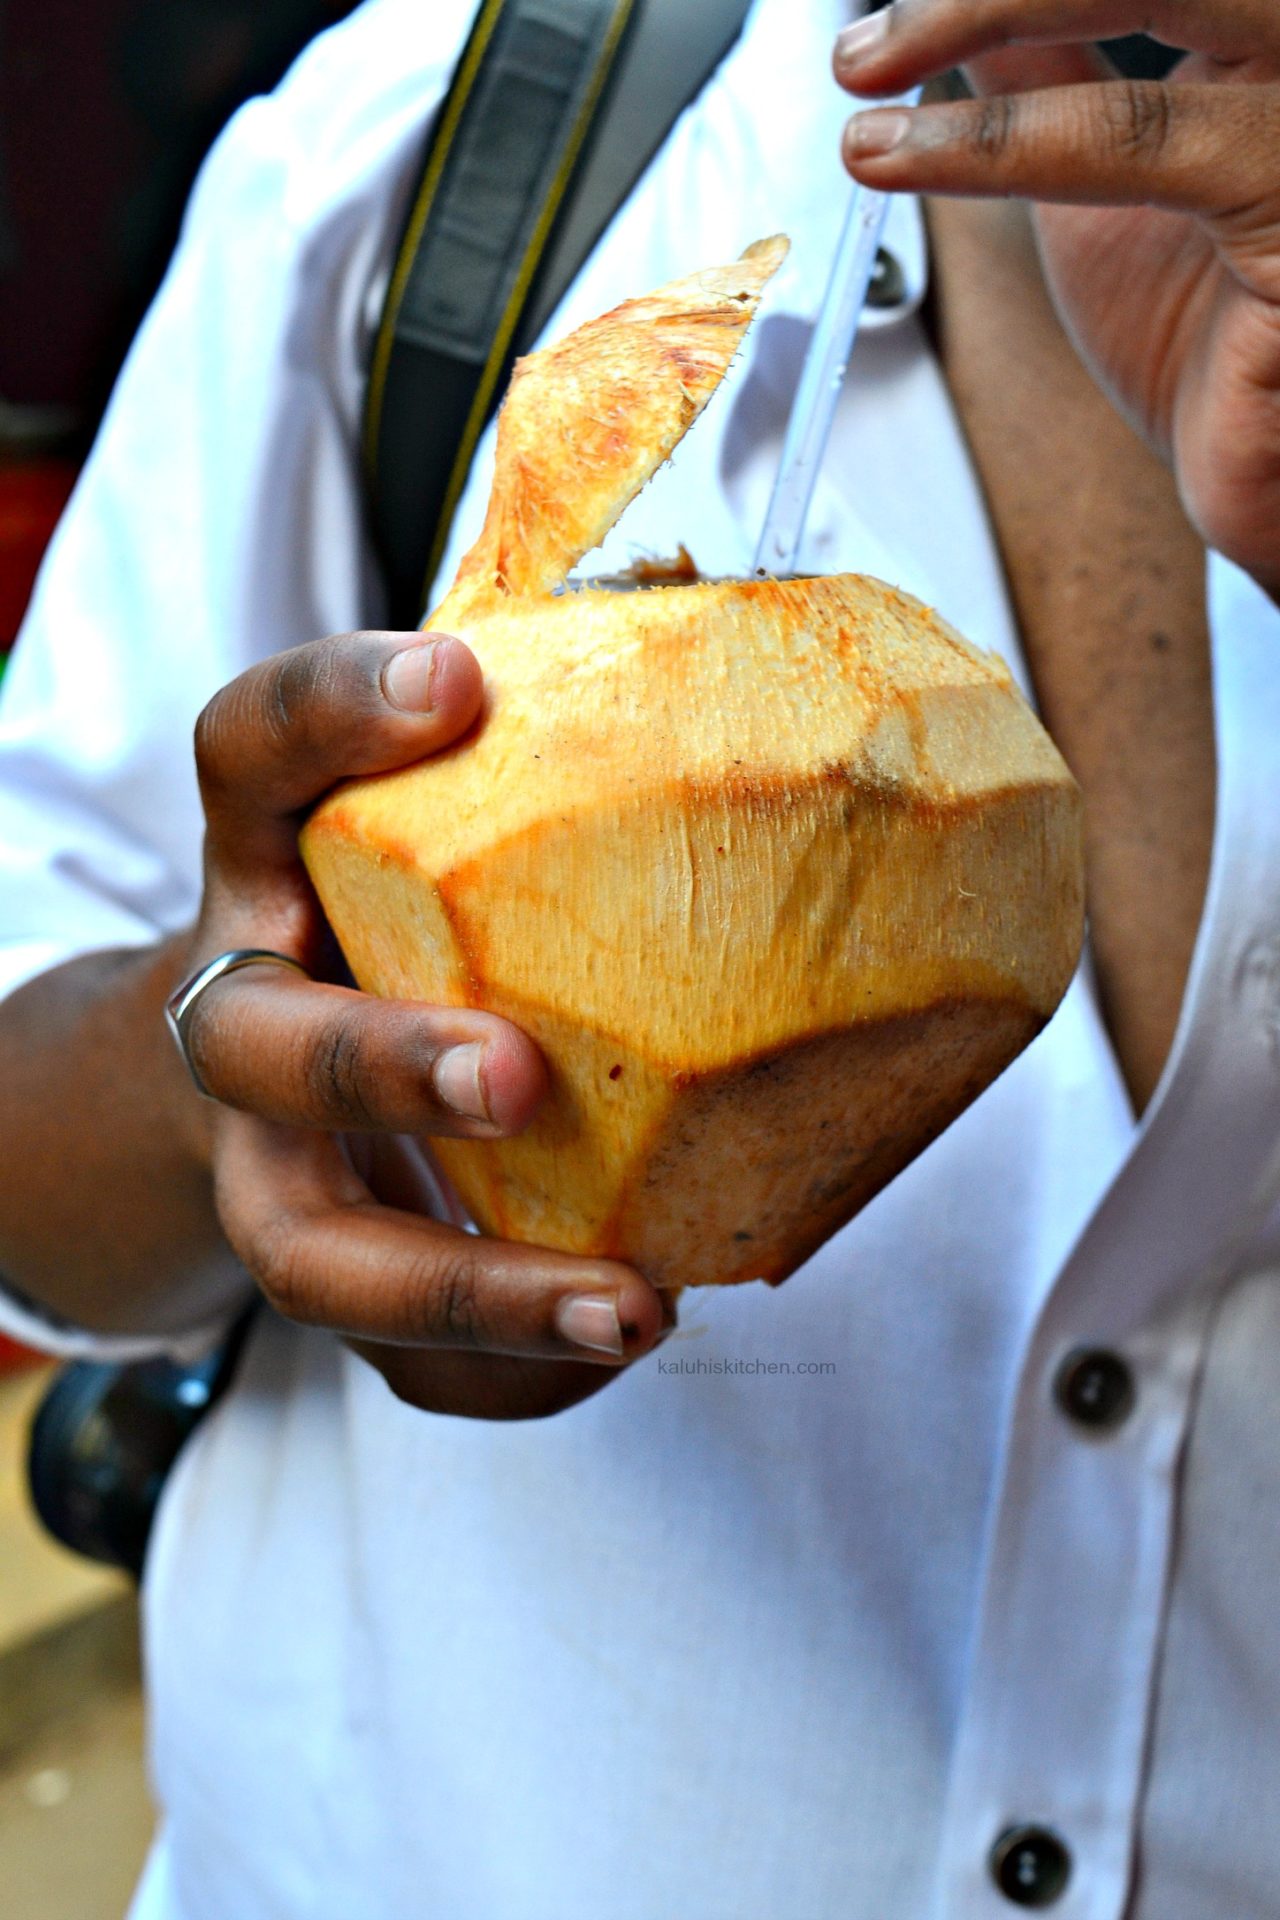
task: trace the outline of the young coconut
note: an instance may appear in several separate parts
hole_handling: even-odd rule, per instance
[[[673,450],[722,379],[787,242],[769,240],[734,265],[698,274],[619,308],[517,366],[499,425],[493,493],[484,529],[430,626],[463,636],[485,670],[483,721],[467,741],[413,768],[345,785],[318,807],[302,836],[307,866],[360,987],[380,995],[488,1009],[517,1023],[542,1046],[552,1092],[522,1136],[497,1142],[434,1140],[433,1151],[481,1229],[493,1235],[632,1262],[662,1288],[786,1277],[951,1122],[1029,1042],[1054,1010],[1076,966],[1084,922],[1079,791],[999,659],[977,651],[915,599],[863,576],[707,583],[622,593],[556,591]]]

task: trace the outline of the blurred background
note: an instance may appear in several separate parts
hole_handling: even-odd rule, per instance
[[[70,488],[127,346],[172,251],[187,193],[203,155],[227,118],[245,98],[272,87],[312,35],[352,10],[343,0],[0,0],[0,650],[10,646],[44,539]]]
[[[242,101],[272,86],[312,35],[352,10],[343,0],[0,0],[0,671],[17,631],[41,554],[75,479],[130,339],[165,269],[195,172],[219,128]],[[143,1777],[135,1597],[128,1578],[67,1554],[41,1532],[27,1505],[24,1461],[29,1420],[50,1376],[48,1365],[0,1340],[0,1911],[7,1920],[121,1920],[153,1823]]]

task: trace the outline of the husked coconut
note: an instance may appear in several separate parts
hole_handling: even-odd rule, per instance
[[[415,767],[343,786],[318,807],[302,836],[306,863],[359,986],[380,995],[486,1009],[518,1023],[544,1049],[552,1092],[524,1134],[501,1142],[434,1140],[436,1156],[480,1227],[489,1234],[633,1262],[662,1288],[786,1277],[955,1118],[1027,1044],[1055,1009],[1076,964],[1084,923],[1080,804],[1074,780],[998,658],[977,650],[914,598],[864,576],[704,583],[617,593],[560,589],[695,420],[725,373],[786,242],[776,240],[608,314],[517,367],[499,425],[493,493],[484,529],[430,626],[461,635],[479,658],[488,688],[481,723],[465,741]]]

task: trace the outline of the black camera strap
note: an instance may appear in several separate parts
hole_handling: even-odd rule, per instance
[[[749,0],[483,0],[431,133],[420,180],[397,252],[374,349],[365,407],[364,450],[373,534],[386,576],[391,624],[406,628],[419,623],[479,438],[496,407],[516,356],[536,338],[584,261],[686,105],[695,97],[741,32]]]

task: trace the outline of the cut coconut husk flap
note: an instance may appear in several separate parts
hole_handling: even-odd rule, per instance
[[[755,242],[733,265],[705,270],[621,306],[517,364],[499,419],[493,489],[482,534],[461,564],[454,588],[427,624],[449,629],[497,598],[546,594],[563,584],[571,568],[598,545],[696,421],[725,376],[758,309],[761,293],[790,250],[785,236]]]
[[[467,739],[414,767],[340,787],[316,811],[303,834],[303,856],[358,984],[383,996],[495,1012],[530,1033],[547,1059],[551,1090],[528,1128],[510,1140],[435,1139],[435,1155],[480,1228],[497,1236],[629,1261],[665,1288],[787,1276],[958,1115],[1037,1033],[1068,986],[1083,935],[1080,798],[1067,768],[1003,667],[905,592],[859,576],[660,585],[626,593],[556,591],[678,443],[723,378],[786,242],[772,239],[743,258],[624,305],[520,365],[500,421],[489,518],[432,624],[464,637],[485,671],[485,711]],[[671,529],[697,551],[697,525]]]

